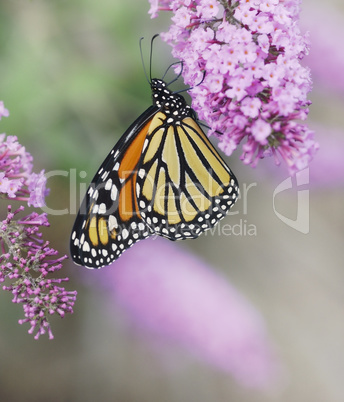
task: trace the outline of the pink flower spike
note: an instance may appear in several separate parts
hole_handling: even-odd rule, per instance
[[[47,214],[38,214],[34,212],[27,216],[16,220],[16,215],[23,211],[23,207],[19,207],[14,213],[9,205],[7,217],[0,224],[0,242],[2,250],[0,273],[0,282],[7,278],[11,285],[2,288],[13,293],[12,303],[23,303],[24,319],[19,320],[20,324],[30,322],[29,334],[37,333],[33,337],[37,339],[48,331],[49,336],[52,340],[52,334],[48,320],[48,316],[56,312],[60,317],[64,317],[66,313],[72,313],[76,295],[76,291],[67,291],[62,287],[57,287],[53,284],[68,280],[57,278],[48,278],[47,276],[61,268],[61,263],[67,256],[57,257],[58,251],[48,247],[49,243],[42,240],[42,235],[39,231],[41,226],[48,226]],[[68,298],[68,305],[65,303]]]
[[[248,386],[260,387],[268,385],[274,379],[276,366],[261,317],[241,294],[230,285],[227,280],[213,271],[199,259],[160,239],[142,241],[122,256],[120,262],[104,271],[102,277],[92,275],[92,285],[96,277],[100,279],[102,284],[121,306],[141,330],[152,335],[152,340],[173,342],[195,354],[200,358],[219,369],[230,373],[240,382]]]
[[[278,165],[280,159],[285,161],[290,173],[294,174],[300,168],[308,165],[318,147],[313,138],[313,134],[304,123],[292,124],[299,120],[305,120],[310,103],[306,97],[312,86],[309,69],[300,63],[308,51],[309,45],[308,36],[301,34],[298,24],[298,18],[301,0],[240,0],[235,2],[225,1],[201,0],[187,1],[175,0],[171,3],[172,23],[168,32],[161,35],[162,39],[171,44],[173,56],[183,62],[183,76],[186,84],[194,89],[189,91],[192,101],[192,106],[200,120],[204,120],[210,128],[210,134],[222,132],[219,145],[229,156],[241,143],[243,152],[240,158],[245,163],[255,167],[260,159],[271,155]],[[205,21],[204,17],[209,11],[209,7],[215,9],[214,3],[218,9],[217,15]],[[245,99],[249,96],[260,102],[259,112],[252,102],[249,107]],[[273,123],[270,130],[258,131],[264,127],[258,119]],[[243,117],[247,117],[245,127],[240,127],[234,123]],[[163,6],[164,1],[150,0],[156,7]],[[200,83],[201,78],[205,73],[205,79]],[[274,129],[279,122],[279,130]],[[264,135],[269,131],[268,138]]]

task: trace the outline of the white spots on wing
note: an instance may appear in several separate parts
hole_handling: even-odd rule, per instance
[[[110,179],[112,178],[108,179],[105,185],[105,190],[109,190],[108,191],[111,189],[112,185],[112,179]]]
[[[126,240],[128,238],[129,234],[128,230],[127,229],[123,229],[122,232],[122,236],[123,240]]]
[[[144,142],[143,148],[142,151],[143,151],[147,148],[148,144],[148,142],[149,142],[147,138],[146,138]]]
[[[138,197],[140,194],[140,187],[139,183],[136,183],[136,191]]]
[[[138,225],[139,230],[143,231],[145,228],[145,226],[141,221]]]
[[[118,227],[118,223],[116,217],[112,215],[110,215],[108,219],[108,227],[110,232],[114,229]]]
[[[102,175],[101,174],[101,178],[104,182],[106,180],[110,172],[108,171],[104,171]]]
[[[85,236],[84,232],[81,236],[80,241],[80,243],[82,246],[85,240]]]
[[[96,189],[93,194],[92,198],[95,200],[97,200],[99,195],[99,191]]]
[[[106,212],[106,207],[105,203],[101,203],[99,206],[99,211],[98,209],[99,214],[105,214]]]
[[[145,176],[145,170],[144,169],[140,169],[138,173],[139,176],[142,180]]]
[[[116,200],[118,194],[118,190],[116,186],[114,185],[112,185],[111,192],[111,200],[114,201]]]

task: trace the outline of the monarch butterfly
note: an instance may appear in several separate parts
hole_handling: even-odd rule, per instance
[[[150,74],[149,82],[151,87],[153,103],[125,132],[103,162],[88,188],[73,227],[70,243],[71,256],[75,263],[90,268],[99,268],[110,264],[137,241],[156,234],[171,240],[181,240],[198,237],[201,233],[215,226],[227,213],[236,200],[239,192],[237,180],[234,175],[210,142],[198,123],[196,113],[186,102],[183,96],[167,88],[176,78],[168,84],[162,79],[152,79]]]

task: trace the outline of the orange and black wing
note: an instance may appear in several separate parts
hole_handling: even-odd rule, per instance
[[[152,232],[151,228],[141,219],[136,192],[136,182],[138,166],[140,162],[143,147],[152,121],[157,112],[156,106],[151,106],[131,125],[111,151],[100,167],[86,193],[73,227],[70,243],[70,249],[72,258],[75,263],[90,268],[99,268],[109,264],[120,256],[122,252],[139,240],[148,237]]]
[[[180,240],[197,237],[203,232],[215,226],[217,222],[225,216],[237,199],[239,190],[237,181],[234,175],[215,149],[193,117],[189,116],[179,120],[177,124],[170,123],[172,119],[159,111],[154,117],[147,138],[137,176],[137,196],[140,216],[150,229],[156,233],[171,240]]]
[[[152,79],[150,83],[152,91],[153,105],[137,119],[121,138],[104,161],[88,189],[73,227],[70,244],[71,254],[75,263],[91,268],[99,268],[111,263],[136,242],[156,233],[171,240],[180,240],[197,237],[203,232],[215,226],[228,212],[237,199],[239,191],[237,181],[234,175],[215,149],[196,121],[196,115],[180,94],[170,91],[163,80]]]

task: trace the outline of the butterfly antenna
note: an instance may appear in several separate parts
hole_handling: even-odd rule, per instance
[[[140,50],[141,60],[143,67],[144,73],[148,83],[150,84],[150,81],[148,77],[144,61],[142,47],[142,41],[144,38],[145,37],[141,37],[139,43]]]
[[[206,75],[206,71],[204,71],[203,74],[203,76],[200,82],[197,84],[191,87],[187,88],[177,91],[173,92],[175,94],[182,93],[180,92],[185,92],[191,90],[196,87],[202,84],[204,80]]]
[[[171,67],[175,65],[180,64],[181,66],[180,72],[178,74],[172,81],[167,84],[167,86],[171,85],[171,84],[179,79],[182,74],[184,65],[183,61],[177,61],[179,62],[172,63],[167,69],[165,73],[162,78],[163,80],[164,78]]]
[[[152,64],[153,48],[153,43],[155,39],[155,38],[159,36],[159,34],[155,34],[152,38],[151,41],[150,58],[150,69],[149,73],[150,81],[152,80]]]

